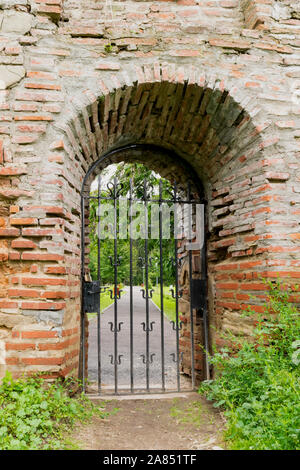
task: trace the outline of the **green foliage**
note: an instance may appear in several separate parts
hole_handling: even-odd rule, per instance
[[[296,306],[288,301],[292,292],[278,281],[274,284],[270,282],[266,283],[269,288],[269,296],[265,314],[259,317],[253,331],[252,339],[241,341],[214,354],[210,359],[218,374],[216,380],[204,382],[199,391],[206,394],[207,398],[215,401],[214,406],[224,408],[227,421],[226,437],[232,449],[241,449],[262,450],[266,449],[279,450],[289,450],[300,449],[300,375],[298,355],[300,332],[300,316]],[[255,314],[249,311],[247,315]]]
[[[113,47],[111,43],[109,43],[105,45],[104,48],[105,52],[109,54],[110,53],[113,51]]]
[[[164,286],[163,289],[163,299],[164,313],[170,321],[176,321],[176,302],[173,298],[170,291],[170,287],[168,286]],[[153,301],[157,306],[160,310],[161,300],[160,286],[155,286],[153,294],[153,298],[152,296]]]
[[[120,196],[127,196],[130,188],[130,179],[132,179],[133,196],[138,199],[142,198],[144,190],[143,184],[145,179],[152,189],[151,191],[151,198],[158,199],[158,185],[161,177],[143,165],[138,163],[120,163],[117,167],[115,174],[110,180],[117,176],[117,181],[123,185]],[[98,220],[97,211],[98,203],[97,199],[90,199],[90,206],[89,226],[90,230],[90,252],[89,256],[90,260],[89,266],[92,279],[98,279],[98,247],[97,228]],[[110,261],[110,257],[114,258],[114,239],[105,238],[101,240],[100,247],[100,264],[101,268],[100,275],[102,284],[110,284],[114,279],[114,271]],[[129,238],[123,239],[118,237],[117,246],[118,252],[118,256],[122,258],[122,262],[118,268],[118,281],[128,285],[130,277],[130,251]],[[163,275],[165,284],[170,284],[174,283],[175,275],[174,265],[171,258],[174,257],[174,240],[172,232],[171,239],[162,239],[163,259]],[[143,239],[133,240],[132,246],[133,254],[132,258],[133,284],[139,285],[145,282],[144,273],[139,259],[145,257],[145,245]],[[155,284],[160,275],[159,256],[159,240],[148,238],[148,246],[149,260],[152,259],[152,263],[149,266],[149,282]],[[162,178],[162,196],[166,199],[170,199],[171,184],[166,180]],[[117,201],[117,226],[119,223],[118,207],[119,206]],[[171,216],[171,225],[173,222],[173,213]],[[105,196],[105,191],[102,191],[102,196]],[[149,212],[149,226],[151,222]],[[97,190],[92,195],[97,195]]]
[[[97,408],[83,395],[78,398],[70,398],[67,392],[68,386],[68,380],[64,384],[58,380],[50,385],[40,378],[34,377],[23,379],[13,380],[11,374],[7,372],[0,388],[0,450],[37,450],[68,449],[72,445],[66,441],[64,436],[73,426],[76,421],[88,420],[95,412],[104,418],[104,413]]]

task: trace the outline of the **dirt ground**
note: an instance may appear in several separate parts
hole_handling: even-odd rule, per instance
[[[91,450],[207,450],[218,448],[225,448],[222,439],[222,431],[224,427],[224,422],[219,412],[212,407],[210,403],[196,393],[187,393],[180,397],[157,399],[139,399],[103,401],[99,399],[98,404],[110,413],[106,419],[95,417],[90,423],[77,427],[73,439],[80,449]]]

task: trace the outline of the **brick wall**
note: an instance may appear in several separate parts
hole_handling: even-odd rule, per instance
[[[212,332],[212,342],[221,343],[220,332],[228,327],[236,334],[248,334],[251,324],[240,316],[241,309],[250,304],[259,312],[266,293],[259,277],[275,278],[279,276],[295,284],[300,276],[299,259],[300,171],[299,165],[300,105],[299,9],[297,2],[214,0],[187,0],[155,2],[105,2],[88,0],[36,1],[2,1],[0,13],[0,199],[0,360],[1,374],[7,367],[16,374],[36,370],[55,375],[77,374],[80,341],[80,190],[86,170],[107,150],[129,143],[152,143],[172,150],[189,163],[203,183],[208,201],[208,261],[210,323],[217,327]],[[145,154],[145,163],[158,165]],[[259,20],[251,20],[253,11]]]

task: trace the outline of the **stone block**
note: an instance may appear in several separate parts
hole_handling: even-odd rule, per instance
[[[1,27],[1,32],[6,33],[27,34],[25,33],[29,32],[33,24],[33,17],[31,14],[24,12],[20,12],[13,10],[9,10],[4,12],[3,20]]]

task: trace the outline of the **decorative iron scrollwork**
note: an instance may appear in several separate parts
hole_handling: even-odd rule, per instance
[[[181,320],[179,323],[177,328],[176,322],[172,320],[172,321],[169,322],[173,325],[172,326],[173,330],[176,331],[181,331],[182,329],[183,322]]]
[[[141,323],[141,324],[143,327],[143,331],[145,332],[149,331],[147,332],[152,332],[153,330],[153,326],[155,323],[155,321],[153,321],[150,323],[150,327],[146,327],[146,323],[144,322]]]
[[[152,296],[154,291],[152,288],[149,292],[149,288],[146,294],[146,292],[145,289],[140,289],[140,290],[142,293],[143,299],[150,299],[148,298],[152,299]]]
[[[113,355],[109,355],[110,359],[111,359],[110,361],[112,365],[120,365],[121,363],[121,358],[124,356],[122,355],[118,355],[118,359],[116,360]]]
[[[108,322],[108,323],[110,326],[110,331],[113,332],[120,332],[121,330],[121,328],[124,322],[119,322],[118,326],[115,329],[113,322]]]
[[[122,261],[122,256],[118,256],[115,264],[114,261],[114,260],[112,256],[109,256],[109,258],[111,266],[120,266]]]
[[[107,290],[110,292],[110,297],[113,301],[115,299],[119,300],[121,297],[121,292],[123,292],[123,291],[121,288],[119,291],[115,292],[115,295],[112,289]]]
[[[171,353],[170,355],[172,358],[173,362],[177,363],[178,361],[176,353]],[[179,356],[179,362],[182,362],[183,358],[183,354],[185,353],[181,352]]]
[[[145,355],[143,354],[139,356],[143,358],[143,363],[147,365],[148,364],[152,364],[153,362],[153,358],[155,355],[155,353],[151,353],[150,356],[151,357],[147,359]]]
[[[172,293],[171,294],[173,299],[177,299],[176,298],[175,290],[172,288],[168,290]],[[179,289],[177,297],[178,299],[181,298],[182,298],[183,293],[181,289],[180,291]]]

